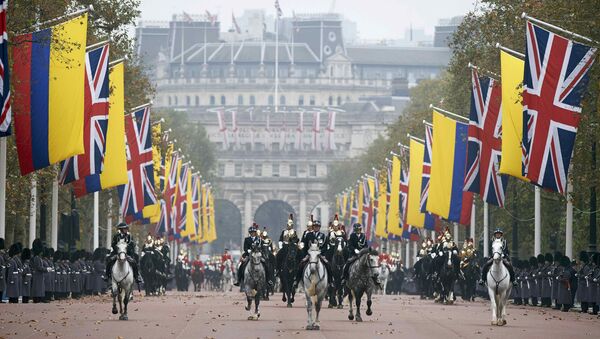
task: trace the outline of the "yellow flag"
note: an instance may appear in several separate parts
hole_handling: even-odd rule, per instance
[[[202,207],[201,207],[203,215],[202,216],[202,228],[203,242],[209,241],[210,237],[209,232],[210,225],[209,224],[208,211],[207,204],[208,206],[208,201],[207,190],[206,186],[203,186],[202,189]]]
[[[402,236],[402,228],[400,224],[400,220],[399,215],[400,215],[399,204],[399,188],[400,184],[401,162],[399,158],[393,155],[392,160],[392,183],[391,188],[390,207],[388,211],[387,218],[387,232],[398,236]]]
[[[158,123],[152,126],[152,151],[153,159],[155,192],[159,192],[160,188],[161,158],[161,154],[159,146],[162,136],[161,125],[162,124]],[[145,206],[143,209],[143,214],[144,218],[149,218],[151,223],[155,223],[159,221],[160,217],[160,201],[159,203],[152,205]]]
[[[502,146],[500,167],[499,172],[510,175],[525,181],[530,181],[522,175],[522,148],[521,148],[523,128],[523,109],[521,99],[523,77],[524,61],[501,50],[502,106]]]
[[[382,238],[387,238],[386,224],[387,204],[387,194],[386,190],[387,184],[387,176],[385,171],[380,171],[379,176],[379,183],[378,192],[379,194],[377,198],[378,204],[377,218],[377,222],[375,226],[375,235]]]
[[[109,72],[109,78],[111,90],[109,100],[109,115],[103,171],[100,175],[101,187],[105,189],[128,183],[127,168],[127,163],[125,142],[124,105],[124,62],[113,65]]]
[[[414,227],[423,228],[424,224],[425,214],[420,212],[420,203],[422,179],[422,175],[424,154],[424,145],[412,139],[410,141],[410,161],[409,174],[410,172],[408,195],[407,218],[406,223]]]
[[[347,214],[348,193],[346,192],[344,192],[342,198],[342,202],[341,213],[342,213],[340,217],[343,218],[345,218]]]
[[[85,152],[84,141],[84,107],[85,59],[88,17],[87,13],[51,28],[50,46],[48,90],[48,158],[50,165]]]
[[[209,190],[209,202],[210,230],[211,228],[210,237],[210,242],[215,241],[217,238],[216,222],[214,204],[214,197],[211,190]]]

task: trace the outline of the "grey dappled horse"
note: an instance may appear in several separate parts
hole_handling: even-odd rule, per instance
[[[486,280],[488,288],[488,293],[491,301],[492,319],[491,325],[504,326],[507,322],[505,318],[506,314],[506,305],[511,292],[512,287],[508,270],[504,264],[502,258],[502,250],[503,244],[501,240],[497,239],[492,242],[492,255],[493,262],[487,274]]]
[[[317,244],[313,242],[308,251],[309,261],[307,265],[305,266],[303,274],[303,284],[305,293],[308,317],[306,329],[309,330],[320,330],[319,314],[321,309],[322,302],[327,293],[328,285],[328,278],[327,271],[320,257],[321,252]],[[313,315],[313,304],[316,314],[317,315]]]
[[[353,307],[353,299],[356,303],[356,322],[362,322],[362,318],[360,312],[361,299],[364,293],[367,295],[367,309],[366,313],[369,317],[372,313],[371,307],[372,303],[371,297],[375,286],[375,280],[378,279],[379,271],[379,263],[378,252],[370,248],[365,248],[358,253],[358,259],[351,263],[349,269],[348,281],[346,283],[346,291],[349,301],[349,311],[348,320],[354,320]]]
[[[260,316],[260,311],[259,307],[262,291],[264,291],[266,287],[266,275],[262,261],[263,261],[262,254],[260,248],[253,247],[249,259],[249,261],[245,268],[244,275],[244,289],[247,300],[247,305],[245,309],[251,312],[247,320],[258,320]],[[250,311],[253,299],[255,304],[254,312]]]
[[[127,309],[129,300],[132,293],[134,280],[133,277],[133,271],[131,266],[127,260],[127,243],[121,240],[116,244],[117,250],[117,260],[112,268],[112,292],[113,302],[112,313],[115,314],[120,313],[119,320],[128,320]],[[117,297],[119,302],[119,311],[117,310],[116,303]]]

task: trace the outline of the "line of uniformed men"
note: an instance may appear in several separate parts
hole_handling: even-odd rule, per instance
[[[109,250],[101,248],[96,249],[93,254],[82,250],[71,252],[55,251],[51,248],[44,247],[40,239],[33,240],[32,249],[26,248],[19,242],[11,245],[8,251],[5,250],[4,239],[0,238],[0,300],[8,299],[9,303],[18,303],[20,298],[22,303],[27,303],[31,300],[35,303],[44,302],[71,297],[78,298],[85,294],[89,295],[103,293],[106,288],[106,284],[102,279],[105,267],[105,257]]]

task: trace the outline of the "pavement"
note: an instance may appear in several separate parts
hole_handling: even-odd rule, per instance
[[[544,308],[508,305],[508,325],[501,327],[491,326],[491,312],[486,301],[464,302],[459,299],[454,305],[439,305],[430,300],[421,300],[414,296],[374,296],[372,317],[366,316],[363,309],[363,323],[352,322],[347,319],[348,309],[346,305],[343,310],[323,308],[321,312],[321,331],[305,331],[307,315],[303,296],[298,296],[293,308],[287,308],[279,293],[261,303],[261,318],[255,322],[247,320],[248,312],[244,310],[245,298],[241,293],[191,292],[169,292],[164,297],[144,297],[136,291],[134,299],[129,305],[129,321],[121,321],[111,313],[112,301],[108,296],[87,297],[77,300],[56,301],[48,304],[0,304],[0,338],[114,338],[118,339],[133,338],[368,338],[516,338],[597,338],[600,331],[600,317],[572,312],[562,312]]]

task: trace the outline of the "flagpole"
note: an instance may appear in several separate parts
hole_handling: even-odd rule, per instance
[[[406,268],[408,269],[410,266],[410,245],[407,240],[407,242],[405,248],[405,256]]]
[[[553,29],[571,36],[585,41],[594,44],[598,44],[598,42],[593,40],[592,39],[578,34],[567,30],[562,28],[546,22],[529,16],[524,11],[521,15],[521,18],[525,19],[543,26],[545,26],[548,28]]]
[[[476,243],[475,241],[475,237],[476,217],[476,207],[475,202],[473,199],[471,214],[470,236],[473,240],[474,244]]]
[[[461,119],[467,121],[469,121],[469,118],[465,117],[460,115],[437,107],[432,104],[429,105],[430,109],[433,109],[440,112],[448,115],[455,118]]]
[[[573,202],[572,193],[573,189],[571,181],[571,177],[570,174],[567,183],[567,197],[566,216],[565,239],[565,255],[569,257],[569,258],[573,258]]]
[[[457,245],[459,241],[459,230],[458,223],[454,222],[453,225],[453,229],[454,241]]]
[[[6,200],[6,163],[7,143],[6,138],[0,138],[0,238],[5,238],[6,228],[6,216],[5,212]]]
[[[35,174],[32,174],[31,179],[31,186],[30,193],[31,197],[30,202],[29,225],[29,245],[31,246],[33,242],[36,237],[36,225],[37,219],[36,221],[37,203],[37,182]]]
[[[489,257],[489,208],[488,203],[484,201],[483,229],[483,256],[485,257]]]
[[[503,46],[499,43],[496,43],[495,47],[512,55],[522,60],[525,58],[525,54],[521,53]]]
[[[54,176],[52,184],[52,190],[51,223],[51,243],[52,247],[56,250],[58,249],[58,173]]]
[[[413,267],[415,262],[416,264],[416,260],[418,253],[418,241],[413,241],[413,255],[411,259],[412,259]]]
[[[275,32],[276,36],[275,55],[275,110],[275,114],[279,113],[278,112],[279,101],[278,94],[279,78],[278,80],[279,62],[279,10],[276,14],[276,23]]]
[[[534,212],[535,221],[534,234],[534,256],[541,254],[541,189],[539,186],[535,186],[535,194],[534,205],[535,203]]]
[[[110,248],[111,247],[112,237],[112,220],[113,204],[113,200],[112,195],[111,195],[108,200],[108,206],[107,225],[106,244],[106,248]]]
[[[93,208],[93,246],[92,251],[99,247],[99,192],[94,192],[93,197],[94,195]]]
[[[93,5],[89,5],[89,7],[78,10],[74,12],[63,15],[56,18],[52,19],[39,23],[37,23],[31,26],[29,26],[29,28],[33,28],[37,30],[39,27],[66,19],[72,17],[73,17],[89,12],[93,11],[94,9]]]

